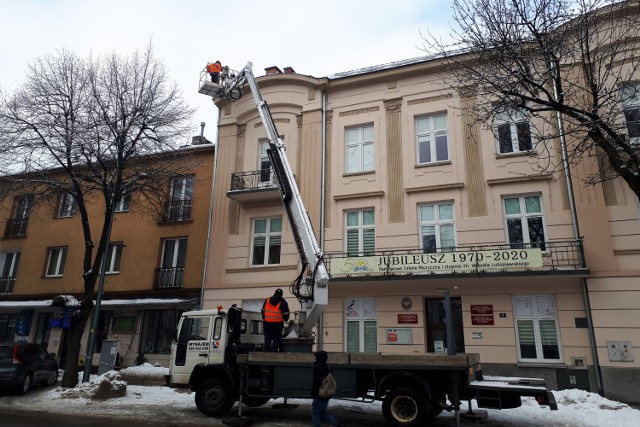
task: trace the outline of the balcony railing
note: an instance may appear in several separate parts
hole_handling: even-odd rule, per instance
[[[191,220],[192,206],[192,199],[186,200],[173,200],[165,204],[164,215],[161,222],[175,222],[186,221]]]
[[[9,295],[13,293],[14,286],[16,278],[15,277],[11,277],[3,276],[5,277],[0,277],[0,295]]]
[[[154,289],[182,288],[184,283],[184,267],[174,267],[170,268],[158,268],[155,270]]]
[[[275,173],[270,169],[265,169],[256,171],[238,172],[232,173],[231,178],[231,184],[230,191],[255,190],[269,188],[277,188],[278,183]]]
[[[500,276],[504,275],[571,274],[583,275],[588,273],[585,263],[582,241],[571,240],[536,243],[461,246],[439,250],[434,252],[425,252],[420,249],[413,249],[385,251],[363,254],[332,253],[323,255],[331,277],[347,277],[351,279],[396,276],[433,277],[482,275]]]
[[[26,236],[26,232],[28,221],[28,219],[24,218],[18,219],[8,219],[6,225],[4,237],[21,237]]]

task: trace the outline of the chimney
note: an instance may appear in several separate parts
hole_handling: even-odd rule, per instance
[[[265,68],[265,72],[267,75],[274,74],[281,74],[283,73],[281,69],[280,71],[280,68],[276,66],[273,66]]]
[[[198,145],[211,143],[204,137],[204,128],[206,123],[201,121],[200,125],[201,127],[201,131],[199,136],[193,136],[191,145]]]
[[[295,71],[292,67],[288,66],[290,67],[284,67],[284,73],[287,74],[294,74],[295,72]]]

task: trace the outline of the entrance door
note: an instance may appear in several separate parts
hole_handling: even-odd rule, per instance
[[[431,353],[436,352],[446,353],[447,346],[446,335],[446,318],[444,304],[444,298],[428,298],[425,300],[426,320],[426,328],[427,340],[426,351]],[[464,346],[463,323],[461,298],[457,298],[451,297],[451,302],[455,345],[454,346],[456,353],[464,353]]]

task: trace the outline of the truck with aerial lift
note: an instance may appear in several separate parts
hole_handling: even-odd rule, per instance
[[[237,100],[241,98],[244,86],[248,84],[255,101],[269,144],[268,154],[300,257],[300,271],[289,289],[301,304],[302,310],[296,314],[294,325],[287,328],[283,352],[263,352],[262,318],[260,313],[246,312],[235,306],[185,312],[180,318],[173,344],[167,381],[171,387],[187,387],[195,392],[195,404],[202,413],[212,417],[224,416],[237,401],[240,415],[243,405],[258,407],[275,398],[310,398],[313,363],[313,330],[328,303],[329,275],[323,260],[323,252],[317,241],[286,154],[285,146],[279,135],[267,104],[263,99],[249,62],[241,71],[233,71],[224,67],[219,84],[201,79],[200,92],[215,99]],[[450,344],[446,353],[402,354],[331,352],[328,360],[337,382],[336,398],[366,402],[381,401],[383,415],[388,424],[398,427],[428,426],[431,420],[444,410],[455,411],[458,421],[461,401],[475,401],[480,408],[507,409],[521,407],[521,397],[528,396],[553,410],[558,409],[555,399],[542,379],[531,378],[483,376],[478,353],[455,354]]]

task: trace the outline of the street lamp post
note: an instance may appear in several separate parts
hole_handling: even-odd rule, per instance
[[[95,330],[97,329],[99,321],[99,315],[105,279],[106,266],[113,223],[115,211],[116,203],[113,193],[112,192],[111,203],[111,207],[106,238],[106,242],[101,261],[101,267],[99,284],[93,314],[92,321],[90,327],[88,343],[86,348],[85,367],[82,382],[88,382],[90,378],[95,342]]]

